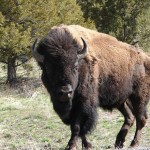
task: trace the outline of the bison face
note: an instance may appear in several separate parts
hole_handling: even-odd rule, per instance
[[[36,49],[35,46],[36,40],[33,46],[33,55],[38,62],[42,69],[43,73],[42,78],[43,82],[51,96],[51,98],[54,104],[60,103],[65,104],[71,106],[72,104],[72,100],[74,96],[74,93],[77,87],[78,83],[78,78],[79,74],[78,70],[79,66],[79,61],[83,58],[85,57],[88,48],[86,42],[81,38],[83,42],[83,47],[80,51],[76,48],[79,46],[69,46],[68,50],[64,49],[63,45],[55,45],[55,50],[53,44],[51,44],[48,40],[43,44],[44,43],[39,43],[38,47]]]
[[[72,99],[74,95],[74,92],[78,84],[78,63],[77,59],[73,59],[71,60],[67,57],[64,56],[64,55],[49,59],[51,57],[47,55],[45,58],[42,68],[43,72],[43,76],[42,79],[50,94],[53,102],[70,103],[71,103]]]

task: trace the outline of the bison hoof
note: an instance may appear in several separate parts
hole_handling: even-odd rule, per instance
[[[68,146],[64,149],[67,150],[77,150],[77,147],[75,146]]]
[[[115,148],[118,149],[122,149],[123,148],[123,144],[120,140],[120,142],[116,142],[115,144]]]
[[[82,150],[92,150],[92,148],[82,148]]]
[[[138,147],[139,146],[139,142],[134,140],[133,140],[130,145],[130,147]]]
[[[85,150],[92,150],[92,146],[88,141],[87,143],[82,145],[82,149]]]
[[[73,148],[69,147],[68,149],[68,147],[64,150],[77,150],[77,148],[75,147],[71,147]]]

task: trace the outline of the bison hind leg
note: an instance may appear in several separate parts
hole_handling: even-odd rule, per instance
[[[139,146],[140,141],[142,132],[142,128],[145,126],[147,118],[148,118],[147,111],[147,106],[150,96],[148,92],[147,97],[142,96],[144,95],[139,96],[135,95],[132,95],[131,99],[133,108],[134,108],[134,112],[136,119],[136,131],[134,137],[134,139],[132,141],[130,146],[132,147],[136,147]]]
[[[142,128],[145,126],[147,117],[147,113],[145,111],[143,112],[139,112],[136,116],[136,130],[135,135],[133,141],[132,141],[130,146],[133,147],[135,147],[139,146],[140,141],[142,132]]]
[[[116,139],[115,146],[115,147],[121,149],[119,148],[123,148],[123,143],[125,142],[125,138],[128,132],[128,131],[133,124],[135,119],[134,115],[133,114],[131,109],[131,105],[127,102],[125,102],[117,109],[123,114],[124,118],[124,125],[123,123],[122,127],[119,132]]]

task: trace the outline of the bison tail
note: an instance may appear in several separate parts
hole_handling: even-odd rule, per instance
[[[147,74],[150,75],[150,57],[147,55],[146,55],[144,60],[144,64],[145,68]]]

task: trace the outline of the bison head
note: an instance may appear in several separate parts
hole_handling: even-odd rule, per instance
[[[61,39],[58,37],[56,38],[49,36],[41,40],[37,46],[36,45],[37,40],[34,42],[33,47],[33,55],[34,57],[41,67],[43,72],[42,77],[43,82],[51,96],[51,99],[54,105],[54,109],[57,109],[58,103],[60,104],[61,102],[61,108],[64,104],[66,107],[66,105],[71,107],[72,103],[72,100],[74,96],[74,93],[77,87],[78,83],[78,78],[79,74],[78,70],[79,68],[79,64],[84,57],[86,56],[88,49],[88,48],[87,44],[83,38],[81,38],[81,42],[83,43],[83,47],[74,39],[73,38]]]

